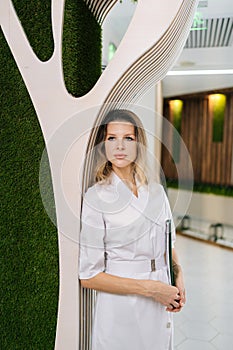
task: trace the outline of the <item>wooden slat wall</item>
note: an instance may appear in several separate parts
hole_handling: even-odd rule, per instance
[[[190,155],[192,161],[194,173],[194,181],[198,183],[206,183],[227,186],[232,184],[232,160],[233,138],[233,87],[232,89],[189,95],[177,96],[170,98],[164,99],[164,115],[172,124],[172,114],[169,109],[169,100],[176,99],[180,99],[184,102],[183,107],[181,130],[181,136],[185,143]],[[227,97],[225,113],[223,142],[213,142],[212,139],[213,132],[212,127],[212,115],[208,107],[208,95],[212,93],[224,93]],[[162,165],[166,178],[171,179],[177,179],[177,174],[176,167],[183,168],[182,176],[182,180],[186,180],[185,167],[187,163],[181,152],[179,164],[174,164],[172,157],[164,145],[162,148]],[[172,143],[172,130],[167,130],[163,129],[163,143]]]
[[[172,160],[172,157],[170,153],[167,148],[168,147],[170,148],[172,144],[172,130],[169,128],[163,126],[163,133],[162,138],[163,142],[162,147],[162,167],[166,178],[175,179],[177,178],[177,173],[175,165]],[[169,109],[169,104],[165,102],[164,107],[164,112],[170,122],[172,122],[172,116]]]

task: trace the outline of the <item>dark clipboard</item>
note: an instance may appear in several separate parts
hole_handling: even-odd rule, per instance
[[[168,260],[170,273],[171,285],[174,286],[175,286],[175,282],[173,266],[172,257],[172,239],[171,224],[171,220],[169,219],[167,220],[166,221],[166,236],[167,242],[168,256]]]

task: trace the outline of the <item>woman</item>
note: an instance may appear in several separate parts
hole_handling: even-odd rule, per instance
[[[143,127],[139,119],[133,112],[125,110],[115,110],[109,112],[97,132],[95,152],[96,167],[95,172],[96,183],[90,187],[84,196],[82,214],[82,226],[80,240],[80,264],[79,275],[82,287],[98,290],[92,335],[92,350],[153,350],[172,349],[172,313],[180,311],[185,302],[183,277],[176,253],[173,248],[173,258],[178,267],[179,271],[176,281],[176,287],[169,285],[169,276],[167,262],[165,224],[166,220],[171,218],[171,213],[167,198],[162,186],[148,179],[145,168],[146,152],[146,139]],[[172,237],[175,242],[175,230],[173,225]]]

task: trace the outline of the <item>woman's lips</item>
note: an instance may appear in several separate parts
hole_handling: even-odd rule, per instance
[[[122,159],[126,158],[126,155],[124,154],[116,154],[113,156],[117,159]]]

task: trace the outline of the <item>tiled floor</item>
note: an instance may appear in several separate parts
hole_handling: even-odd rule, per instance
[[[187,298],[187,302],[181,313],[174,315],[175,325],[175,350],[233,350],[233,322],[232,318],[233,312],[233,251],[215,246],[186,237],[177,235],[177,241],[176,246],[183,268],[185,276]]]

